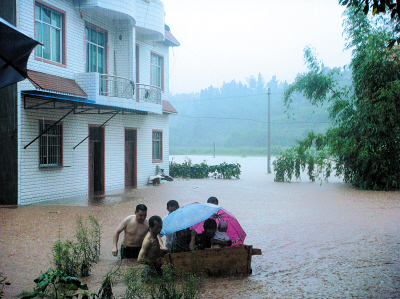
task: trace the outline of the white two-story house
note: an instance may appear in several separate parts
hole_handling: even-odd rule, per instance
[[[0,145],[2,156],[0,160],[1,200],[0,204],[23,205],[42,201],[96,194],[105,194],[146,185],[149,177],[155,175],[157,166],[164,170],[165,175],[169,173],[169,115],[177,112],[168,101],[169,89],[169,48],[180,45],[164,22],[164,4],[158,0],[11,0],[16,10],[4,12],[0,15],[13,23],[23,32],[41,42],[32,53],[28,62],[28,79],[0,91],[0,100],[3,110],[0,121],[6,119],[1,126],[2,139]]]

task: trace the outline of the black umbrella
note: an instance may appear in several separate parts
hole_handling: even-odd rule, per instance
[[[23,33],[14,26],[0,17],[0,88],[24,80],[27,76],[27,63],[30,53],[39,42],[35,40]]]

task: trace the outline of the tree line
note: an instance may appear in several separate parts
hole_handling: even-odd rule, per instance
[[[309,103],[303,95],[298,95],[290,110],[296,114],[290,119],[287,114],[283,99],[283,94],[288,85],[286,81],[278,81],[274,75],[267,84],[260,73],[257,77],[249,76],[244,84],[234,80],[228,83],[224,82],[220,88],[211,86],[198,93],[170,95],[170,101],[177,110],[179,115],[170,117],[170,147],[186,147],[190,148],[207,147],[212,147],[215,141],[217,147],[235,148],[240,147],[267,147],[268,95],[268,87],[270,91],[271,119],[271,145],[276,148],[284,148],[293,146],[297,140],[305,138],[310,130],[318,132],[324,132],[330,123],[327,106],[316,107]],[[338,69],[337,79],[344,85],[350,81],[350,71]]]

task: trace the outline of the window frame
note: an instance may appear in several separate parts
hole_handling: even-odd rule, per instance
[[[98,60],[97,62],[96,71],[91,71],[90,60],[91,62],[90,55],[90,49],[88,48],[88,44],[90,45],[94,45],[97,49],[96,53],[98,58],[98,51],[99,47],[104,49],[103,58],[103,72],[100,74],[107,74],[108,72],[107,62],[108,52],[107,50],[108,46],[108,31],[100,27],[95,25],[88,22],[85,22],[85,50],[84,48],[85,56],[85,62],[86,60],[85,71],[86,73],[93,72],[98,72]],[[100,44],[90,41],[87,32],[88,32],[88,28],[89,29],[95,30],[95,31],[104,35],[104,46],[101,46]]]
[[[63,167],[63,130],[64,130],[62,122],[58,122],[53,128],[58,128],[60,134],[58,135],[47,132],[39,137],[39,168],[56,168]],[[59,158],[56,163],[49,163],[49,159],[50,155],[49,153],[51,144],[48,141],[50,137],[57,138],[57,142],[56,147],[60,148],[59,149],[59,153],[55,153]],[[39,134],[42,134],[42,125],[54,125],[56,121],[43,120],[39,120]],[[45,147],[46,151],[46,156],[42,155],[42,147]],[[47,163],[42,163],[42,159],[47,159]],[[44,138],[47,138],[45,146],[43,143]]]
[[[39,40],[38,38],[36,24],[42,24],[41,31],[43,32],[43,23],[48,24],[51,28],[55,28],[55,26],[52,27],[52,25],[43,21],[43,19],[36,19],[36,6],[40,6],[42,14],[44,8],[61,16],[61,27],[57,27],[60,31],[60,44],[61,42],[60,49],[60,62],[52,60],[52,57],[49,59],[43,57],[43,48],[40,48],[42,52],[41,56],[38,55],[39,47],[43,47],[40,45],[38,45],[35,50],[34,53],[35,60],[63,67],[66,67],[67,64],[66,59],[66,12],[57,8],[53,6],[38,0],[33,3],[34,10],[33,8],[34,20],[34,33],[35,39],[42,42],[43,33]],[[50,39],[50,48],[52,52],[51,38]]]
[[[157,130],[153,129],[152,132],[152,162],[155,163],[162,163],[163,161],[163,131],[161,130]],[[160,159],[156,159],[155,156],[155,142],[159,142],[158,150],[160,155]],[[160,139],[155,140],[155,133],[160,133],[161,135]]]
[[[164,92],[164,56],[157,53],[153,51],[151,51],[150,60],[150,85],[161,89],[162,92]],[[160,85],[162,86],[157,86],[152,84],[153,80],[153,74],[152,70],[153,66],[159,67],[160,69],[160,77],[161,75],[160,81]],[[153,56],[155,56],[161,58],[161,66],[155,65],[153,63]]]

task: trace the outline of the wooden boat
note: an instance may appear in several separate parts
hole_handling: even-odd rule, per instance
[[[202,250],[198,250],[187,252],[168,254],[163,258],[163,263],[169,263],[173,264],[177,272],[190,272],[198,274],[217,275],[228,275],[251,274],[252,272],[251,265],[252,255],[261,255],[261,249],[255,249],[250,245],[238,245],[233,247]]]

